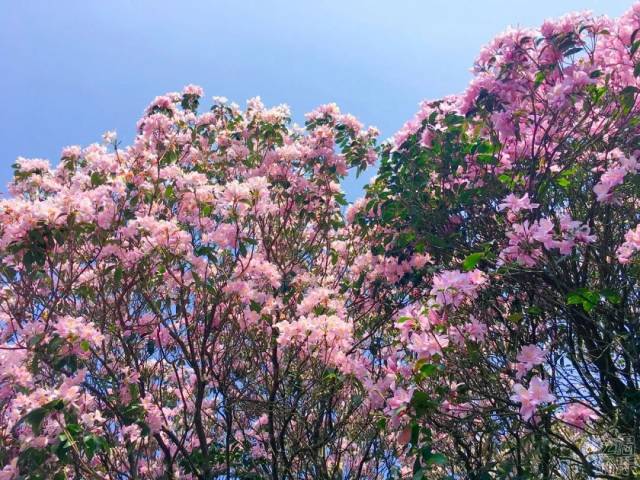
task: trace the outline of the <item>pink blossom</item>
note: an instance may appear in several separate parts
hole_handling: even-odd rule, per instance
[[[599,418],[598,414],[591,408],[581,403],[571,403],[567,408],[560,416],[561,419],[568,424],[578,428],[584,428],[588,422]]]
[[[503,111],[501,112],[494,112],[491,118],[493,122],[496,129],[500,135],[501,139],[506,139],[515,136],[515,126],[513,117],[507,112]]]
[[[18,477],[19,471],[17,466],[18,460],[17,456],[11,460],[11,462],[4,466],[0,472],[0,480],[13,480]]]
[[[412,257],[410,262],[412,267],[418,269],[419,269],[423,268],[426,264],[430,263],[434,263],[433,262],[430,255],[428,254],[417,254]]]
[[[163,424],[162,414],[160,410],[153,402],[149,397],[141,398],[141,403],[144,408],[146,413],[145,420],[149,427],[152,432],[156,433],[160,431]]]
[[[522,347],[516,358],[522,364],[523,364],[527,371],[532,369],[536,365],[542,364],[545,360],[546,352],[537,346],[538,345],[531,344]]]
[[[93,325],[81,317],[64,316],[59,318],[55,324],[54,329],[59,336],[73,342],[78,342],[84,340],[88,341],[91,345],[99,345],[104,338],[104,335],[97,330]]]
[[[534,266],[542,254],[541,249],[535,244],[533,236],[536,231],[535,227],[530,224],[527,219],[521,224],[513,224],[510,231],[505,232],[509,241],[507,246],[501,252],[500,257],[502,261],[515,261],[527,266]]]
[[[115,130],[113,131],[108,131],[104,133],[102,137],[103,139],[103,143],[109,145],[107,144],[112,144],[116,141],[117,137],[117,134]]]
[[[387,400],[387,404],[391,409],[396,410],[404,408],[408,406],[411,401],[413,394],[413,390],[411,389],[396,388],[393,390],[394,394],[393,397]]]
[[[142,438],[142,433],[140,427],[135,424],[122,427],[122,433],[125,438],[132,443],[136,442]]]
[[[418,334],[413,334],[410,339],[409,349],[415,352],[418,356],[418,358],[429,358],[434,355],[442,353],[442,349],[447,347],[449,343],[449,339],[443,335],[428,333],[425,333]]]
[[[35,172],[39,172],[43,173],[48,171],[50,167],[48,160],[40,159],[29,159],[22,157],[18,157],[15,162],[20,172],[31,173]]]
[[[529,389],[525,388],[523,385],[518,383],[513,386],[514,395],[509,398],[513,401],[521,404],[520,410],[520,414],[524,420],[528,420],[532,418],[538,406],[544,403],[552,402],[556,399],[549,391],[549,385],[547,381],[543,381],[540,377],[536,376],[531,379]]]
[[[183,90],[183,94],[188,95],[192,95],[196,96],[201,97],[204,95],[204,91],[202,87],[196,85],[190,84],[186,86],[185,86]]]
[[[608,170],[600,177],[599,183],[595,185],[593,189],[596,194],[597,200],[601,202],[607,202],[611,200],[613,195],[612,191],[614,187],[622,183],[627,172],[625,168],[621,167],[615,167]]]
[[[636,227],[626,232],[625,237],[625,242],[618,248],[616,252],[617,258],[620,263],[625,264],[629,263],[631,258],[634,253],[640,250],[640,223]]]
[[[477,319],[473,318],[471,322],[465,325],[465,331],[471,340],[475,341],[480,342],[484,341],[485,336],[487,332],[487,326],[483,323],[479,322]]]
[[[619,150],[614,152],[619,158],[614,164],[601,175],[599,182],[595,185],[593,189],[596,194],[597,200],[604,203],[610,202],[613,198],[613,189],[624,181],[625,176],[629,173],[636,173],[639,167],[638,162],[635,156],[627,158],[623,156]]]
[[[548,249],[552,248],[554,244],[553,240],[554,226],[553,222],[547,218],[542,218],[532,225],[532,229],[531,230],[533,239],[541,243]]]
[[[507,209],[514,213],[518,213],[522,210],[532,210],[539,207],[539,203],[532,203],[529,198],[528,193],[525,193],[521,198],[517,198],[514,194],[510,194],[503,199],[502,203],[499,204],[498,209],[500,211]]]
[[[476,269],[470,272],[461,272],[458,270],[449,270],[443,271],[433,277],[433,285],[430,293],[434,296],[437,304],[445,306],[450,305],[455,307],[459,305],[466,299],[470,299],[475,298],[478,290],[486,281],[486,275],[479,270]]]

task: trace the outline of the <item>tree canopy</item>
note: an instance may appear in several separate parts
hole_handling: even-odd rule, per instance
[[[510,29],[481,50],[468,88],[461,94],[422,103],[417,114],[389,142],[376,145],[378,132],[330,103],[307,114],[304,128],[292,124],[287,107],[266,108],[256,97],[243,110],[219,97],[203,112],[200,86],[156,97],[137,124],[134,144],[124,147],[110,131],[101,144],[66,147],[56,167],[43,160],[18,158],[10,198],[0,201],[0,479],[401,479],[541,479],[636,478],[640,437],[640,286],[640,180],[640,3],[616,20],[579,13],[546,22],[538,29]],[[352,170],[359,172],[375,164],[379,171],[358,202],[347,204],[339,182]]]

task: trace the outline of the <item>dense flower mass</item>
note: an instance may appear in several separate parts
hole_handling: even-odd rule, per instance
[[[639,441],[640,403],[638,252],[640,248],[638,160],[640,153],[640,3],[616,20],[581,12],[545,22],[539,29],[510,29],[483,48],[474,67],[474,78],[462,94],[422,103],[419,111],[381,151],[381,166],[353,220],[365,229],[373,248],[402,265],[418,254],[430,256],[429,266],[419,272],[406,272],[397,282],[404,306],[388,336],[395,348],[408,353],[404,357],[393,353],[394,385],[403,395],[391,397],[399,425],[414,433],[407,450],[414,454],[413,474],[421,478],[433,462],[421,456],[423,448],[444,453],[442,473],[457,478],[628,478],[622,470],[614,471],[599,445],[610,432]]]
[[[18,158],[10,190],[14,198],[0,201],[0,478],[283,478],[293,475],[385,476],[396,466],[367,460],[372,446],[393,456],[393,446],[372,420],[374,412],[359,379],[370,381],[378,376],[365,327],[381,308],[377,300],[347,288],[367,267],[363,247],[343,219],[340,179],[352,166],[363,168],[374,159],[375,128],[366,130],[351,116],[342,114],[335,105],[326,105],[309,115],[306,129],[290,128],[287,107],[265,108],[258,98],[249,101],[246,111],[218,100],[206,114],[197,112],[203,89],[190,85],[181,92],[157,97],[146,110],[133,145],[122,148],[114,131],[105,133],[102,144],[64,148],[59,165],[52,167],[46,160]]]
[[[510,29],[483,48],[475,65],[473,79],[464,93],[425,103],[388,144],[375,148],[377,132],[329,103],[308,114],[304,128],[291,125],[287,107],[266,108],[257,97],[244,110],[218,97],[209,111],[199,113],[203,90],[195,85],[155,98],[139,121],[134,143],[124,147],[115,132],[106,132],[100,144],[66,147],[57,166],[41,159],[17,158],[10,199],[0,200],[0,480],[53,478],[152,479],[270,478],[275,479],[539,479],[633,478],[612,468],[601,440],[612,432],[640,445],[640,322],[640,234],[638,164],[640,156],[640,7],[639,3],[617,20],[577,13],[546,22],[538,29]],[[352,168],[361,171],[379,160],[379,170],[362,199],[347,207],[339,182]]]

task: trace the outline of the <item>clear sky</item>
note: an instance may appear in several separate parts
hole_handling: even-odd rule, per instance
[[[135,123],[145,106],[155,96],[194,82],[206,88],[205,106],[213,95],[225,96],[243,106],[246,99],[259,94],[267,105],[282,103],[290,105],[297,120],[318,104],[336,101],[342,109],[381,129],[383,139],[391,135],[415,112],[419,101],[461,91],[470,78],[469,69],[481,46],[509,25],[538,26],[544,19],[574,10],[587,10],[616,17],[632,5],[631,0],[255,0],[0,0],[0,91],[5,96],[0,113],[0,192],[11,177],[11,165],[18,155],[50,159],[55,164],[62,146],[98,142],[103,131],[117,129],[120,139],[128,143],[134,137]],[[362,180],[349,179],[345,185],[351,201],[359,195]]]

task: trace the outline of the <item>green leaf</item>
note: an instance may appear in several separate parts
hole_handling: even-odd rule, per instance
[[[142,406],[138,403],[131,403],[125,407],[122,411],[123,422],[127,425],[130,425],[136,422],[144,416],[144,410]]]
[[[63,401],[59,399],[48,402],[40,407],[36,408],[28,413],[22,417],[21,421],[26,421],[31,427],[35,434],[39,434],[42,422],[47,415],[54,410],[59,411],[63,410],[64,405]]]
[[[498,176],[498,180],[502,183],[504,184],[511,189],[513,189],[516,184],[516,182],[514,178],[512,178],[512,176],[505,173],[503,173]]]
[[[477,156],[477,160],[480,164],[485,165],[497,165],[498,161],[497,157],[491,154],[478,154]]]
[[[414,232],[404,232],[399,235],[398,240],[397,242],[399,247],[405,247],[411,243],[415,238],[416,236]]]
[[[42,407],[40,407],[31,411],[23,417],[26,422],[30,425],[33,431],[37,435],[39,435],[41,428],[42,423],[44,419],[48,413],[48,410]]]
[[[420,372],[425,376],[429,377],[435,375],[438,371],[438,366],[433,364],[425,364],[420,367]]]
[[[441,248],[446,248],[450,246],[450,245],[445,239],[430,233],[428,233],[425,235],[430,244],[436,247]]]
[[[165,190],[165,198],[170,201],[172,201],[176,199],[174,186],[172,185],[168,185]]]
[[[106,181],[100,172],[95,171],[91,174],[90,178],[92,187],[96,187],[101,185]]]
[[[539,315],[543,313],[543,311],[540,307],[533,305],[535,306],[528,307],[526,311],[527,311],[528,314],[533,315]]]
[[[115,268],[114,273],[114,283],[120,286],[124,271],[120,265],[119,265]]]
[[[411,404],[414,408],[418,416],[421,416],[430,411],[435,410],[438,406],[437,402],[433,401],[429,397],[425,392],[417,390],[415,391],[411,400]]]
[[[469,271],[475,268],[478,264],[485,256],[485,252],[477,252],[469,255],[465,258],[462,264],[463,271]]]
[[[622,299],[620,295],[612,289],[608,288],[601,291],[601,295],[610,303],[616,305],[621,303]]]
[[[82,426],[76,423],[67,423],[65,429],[70,433],[73,438],[75,438],[79,435],[80,435],[83,429]]]
[[[447,457],[440,453],[432,453],[426,461],[428,465],[445,465],[447,462]]]
[[[623,88],[620,93],[624,95],[627,94],[634,94],[639,92],[637,91],[640,91],[637,87],[633,86],[628,86],[624,88]]]
[[[567,304],[570,305],[578,305],[582,304],[583,300],[582,296],[575,293],[570,293],[567,297]]]
[[[596,293],[584,288],[582,288],[572,292],[570,292],[567,297],[567,305],[582,305],[583,309],[588,313],[596,306],[599,304],[600,296]]]
[[[522,313],[521,313],[518,312],[510,314],[507,318],[508,320],[515,323],[519,323],[523,318],[524,317]]]
[[[83,443],[85,451],[90,460],[96,452],[100,451],[104,451],[108,449],[108,444],[105,438],[91,434],[83,436]]]
[[[334,196],[335,200],[338,204],[342,206],[346,206],[349,204],[345,197],[343,193],[339,193]]]
[[[213,206],[209,204],[206,204],[201,207],[201,212],[203,217],[210,217],[213,210]]]
[[[633,106],[635,102],[635,95],[638,91],[638,88],[631,86],[626,86],[620,93],[620,103],[625,113],[628,113]]]

